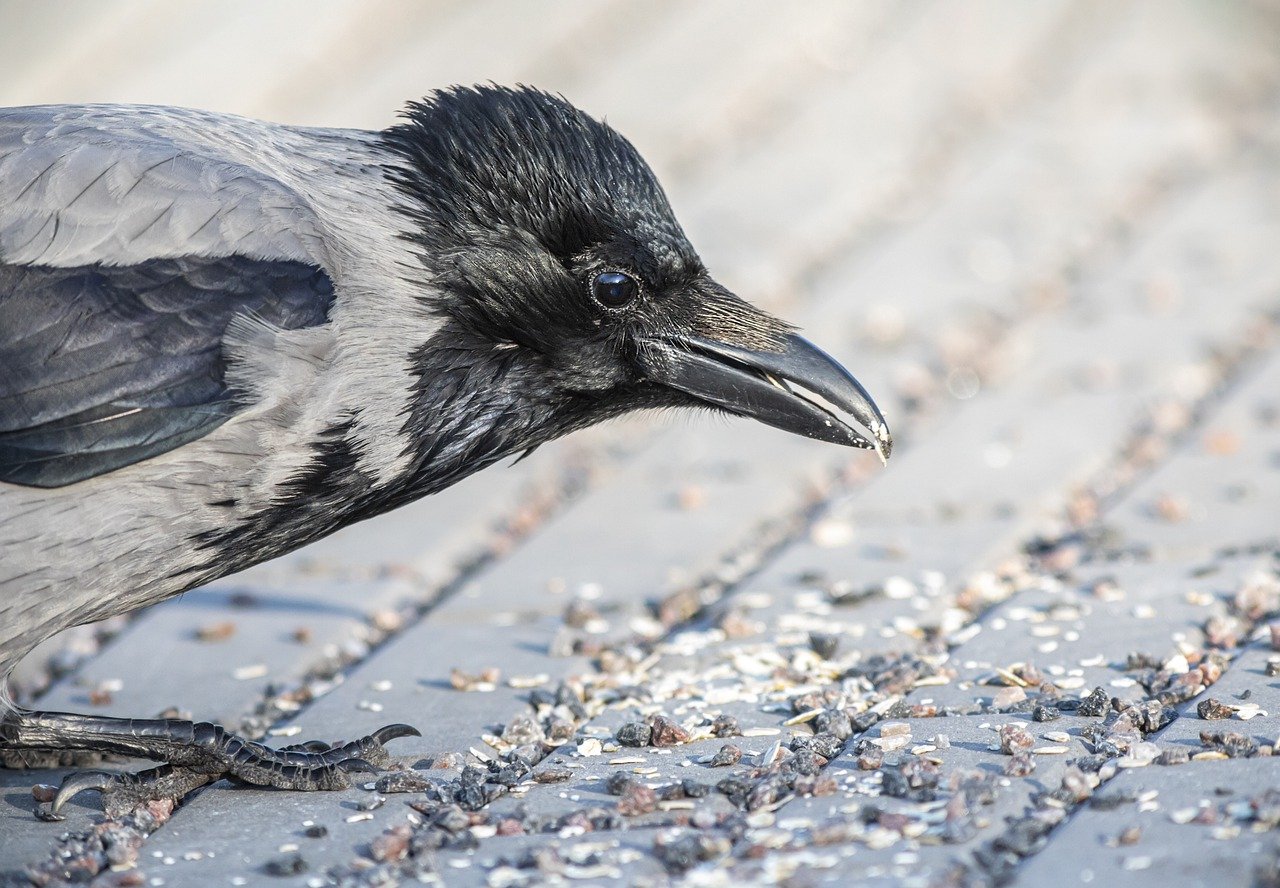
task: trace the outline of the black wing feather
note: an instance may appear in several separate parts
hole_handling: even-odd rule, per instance
[[[234,415],[239,406],[225,384],[223,341],[228,324],[237,316],[252,315],[280,329],[297,329],[326,323],[333,296],[332,282],[322,270],[305,262],[229,256],[155,259],[129,266],[92,265],[73,268],[0,264],[0,481],[38,487],[57,487],[103,474],[172,449],[204,435]]]

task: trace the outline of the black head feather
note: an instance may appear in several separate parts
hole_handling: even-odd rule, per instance
[[[565,363],[594,341],[624,352],[635,328],[691,329],[724,324],[733,336],[755,336],[760,342],[786,334],[787,328],[716,286],[685,236],[655,175],[628,140],[559,97],[532,88],[487,87],[447,89],[408,107],[403,123],[384,132],[384,142],[398,159],[387,170],[405,199],[400,209],[409,222],[406,234],[415,244],[426,275],[424,294],[435,310],[494,342],[518,344]],[[609,312],[588,295],[591,276],[604,270],[624,270],[642,282],[646,300],[624,316]]]
[[[455,87],[408,106],[403,123],[384,132],[385,141],[408,162],[391,170],[394,179],[407,198],[406,212],[420,224],[413,237],[434,254],[452,247],[506,246],[509,238],[534,238],[542,248],[566,265],[581,253],[604,242],[630,242],[638,249],[632,259],[643,261],[657,248],[661,262],[700,271],[697,256],[689,245],[654,174],[627,139],[560,98],[533,88]]]

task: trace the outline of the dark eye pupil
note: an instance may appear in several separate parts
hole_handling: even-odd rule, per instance
[[[592,282],[592,291],[594,298],[606,307],[615,308],[624,306],[632,301],[639,292],[639,286],[635,279],[626,274],[618,272],[603,272],[596,275]]]

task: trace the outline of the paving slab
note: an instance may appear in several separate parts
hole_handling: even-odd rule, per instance
[[[1107,786],[1108,797],[1133,799],[1113,807],[1087,805],[1064,827],[1047,848],[1031,859],[1018,876],[1017,885],[1097,885],[1120,884],[1143,888],[1147,886],[1210,886],[1262,884],[1274,876],[1280,845],[1275,829],[1276,762],[1270,758],[1196,763],[1170,768],[1149,768],[1119,773]],[[1250,802],[1264,796],[1269,789],[1272,793],[1261,823],[1251,817]]]

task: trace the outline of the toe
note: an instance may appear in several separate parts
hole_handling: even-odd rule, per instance
[[[65,803],[81,792],[87,790],[96,790],[103,793],[118,780],[117,775],[102,771],[84,771],[70,774],[62,782],[51,804],[51,812],[57,816]]]
[[[421,737],[421,731],[407,724],[398,723],[385,726],[371,733],[368,737],[381,745],[391,740],[406,737]]]

